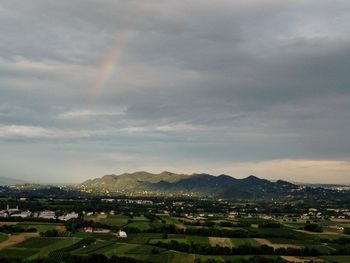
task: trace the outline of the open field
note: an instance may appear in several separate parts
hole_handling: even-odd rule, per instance
[[[233,244],[233,246],[238,247],[242,245],[248,245],[246,244],[253,246],[259,246],[260,244],[259,242],[252,238],[232,238],[231,240]]]
[[[36,237],[39,236],[38,233],[23,233],[15,235],[10,235],[7,240],[4,241],[0,243],[0,249],[3,248],[15,245],[20,243],[24,241],[28,238],[32,237]]]
[[[6,241],[8,238],[8,234],[2,233],[0,233],[0,243]]]
[[[217,246],[230,247],[230,249],[233,245],[233,244],[230,238],[218,237],[209,237],[209,241],[210,245],[214,246],[219,245]]]
[[[348,255],[345,256],[339,255],[335,256],[322,256],[319,258],[326,260],[328,262],[347,263],[349,263],[350,261],[350,256]]]
[[[34,222],[21,222],[16,225],[22,227],[26,229],[33,228],[37,229],[38,232],[45,232],[49,230],[60,229],[60,230],[64,230],[64,225],[62,224],[57,223],[46,224]]]
[[[100,220],[101,223],[108,224],[115,226],[121,227],[122,226],[127,224],[129,219],[131,219],[127,216],[123,215],[109,215],[104,218],[105,219]]]
[[[227,213],[203,212],[206,208],[211,209],[218,209],[210,203],[189,206],[189,209],[197,209],[201,212],[184,212],[176,205],[177,212],[170,213],[171,202],[161,199],[158,206],[146,208],[137,204],[138,210],[133,212],[128,201],[125,206],[113,204],[100,204],[99,209],[90,216],[85,216],[65,222],[36,219],[16,219],[12,222],[2,221],[8,223],[0,233],[0,258],[16,256],[29,260],[47,257],[60,260],[69,255],[80,256],[91,256],[95,254],[101,254],[109,257],[113,256],[126,257],[158,263],[174,263],[181,262],[194,263],[200,260],[207,261],[223,262],[230,260],[234,262],[255,257],[264,257],[273,260],[282,257],[291,262],[305,262],[312,260],[317,263],[321,258],[326,262],[340,261],[345,262],[350,259],[344,255],[350,251],[350,236],[342,233],[340,226],[347,227],[350,223],[345,221],[336,222],[328,219],[308,220],[297,218],[293,215],[284,216],[280,214],[274,218],[266,219],[256,216],[230,218]],[[322,227],[324,232],[318,233],[304,231],[305,224],[317,224]],[[223,200],[223,210],[238,209],[239,206],[229,205]],[[53,234],[58,237],[43,237],[52,233],[43,233],[55,229],[61,232]],[[127,233],[127,238],[118,237],[117,232],[121,229]],[[256,204],[245,208],[247,204],[243,202],[242,212],[246,209],[255,209]],[[31,228],[37,228],[37,233],[24,233]],[[97,232],[84,232],[85,226],[90,229]],[[94,211],[90,203],[86,211]],[[118,211],[118,214],[110,215],[110,210]],[[181,207],[186,207],[187,202],[182,202]],[[164,209],[158,209],[159,204],[164,205]],[[102,230],[111,232],[105,233],[97,233]],[[105,205],[110,207],[102,209]]]
[[[302,247],[297,245],[291,244],[279,244],[273,243],[270,241],[266,239],[257,238],[255,239],[259,244],[264,245],[266,245],[272,247],[276,249],[279,248],[289,248],[287,247],[294,248],[300,248]]]

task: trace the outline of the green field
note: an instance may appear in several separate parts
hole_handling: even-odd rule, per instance
[[[102,249],[105,249],[114,244],[115,244],[114,242],[110,241],[97,241],[85,247],[78,249],[73,252],[73,254],[80,255],[86,255],[94,253],[96,253],[96,251],[98,251]]]
[[[17,225],[26,229],[33,228],[37,229],[38,232],[45,232],[49,230],[53,230],[56,229],[57,226],[63,226],[63,224],[62,224],[40,223],[40,224],[33,222],[20,222],[22,223],[18,223]]]
[[[24,258],[28,258],[33,255],[34,255],[39,252],[39,250],[31,249],[25,249],[8,248],[0,250],[0,257],[13,257]]]
[[[16,245],[15,247],[20,248],[40,248],[38,249],[48,246],[59,242],[63,239],[58,238],[40,237],[32,237],[34,238],[30,238]]]
[[[8,239],[8,235],[4,233],[0,233],[0,243],[7,240]]]
[[[319,258],[326,260],[326,262],[330,262],[335,263],[333,262],[340,263],[349,263],[350,261],[350,256],[346,255],[347,256],[322,256]]]
[[[127,224],[130,217],[123,215],[108,215],[107,218],[106,218],[99,222],[106,224],[108,224],[114,226],[120,227]]]
[[[180,243],[184,243],[191,244],[189,243],[205,244],[209,244],[209,238],[205,236],[197,236],[175,235],[173,236],[169,235],[167,239],[159,238],[152,238],[149,242],[152,244],[154,244],[158,242],[168,243],[172,241],[172,240],[176,241]]]
[[[232,238],[231,241],[235,247],[240,247],[238,246],[245,245],[257,246],[261,245],[254,239],[250,238]]]
[[[328,233],[307,233],[298,231],[297,226],[305,223],[301,221],[283,220],[281,228],[256,228],[249,225],[259,223],[266,222],[266,220],[256,219],[243,219],[242,223],[248,223],[247,227],[241,226],[243,238],[222,237],[232,232],[222,232],[234,228],[224,228],[220,226],[221,219],[213,221],[217,225],[209,226],[188,226],[188,228],[199,229],[203,231],[184,234],[178,230],[173,230],[176,234],[146,233],[153,227],[168,224],[179,224],[178,217],[164,216],[158,217],[152,222],[144,216],[137,216],[131,217],[123,215],[107,215],[106,218],[99,218],[99,222],[110,225],[113,231],[117,230],[116,226],[125,228],[128,238],[119,238],[113,233],[87,233],[79,231],[74,233],[70,233],[65,237],[31,237],[19,243],[1,250],[0,256],[15,256],[28,259],[35,259],[43,257],[48,257],[59,259],[68,254],[83,256],[95,254],[103,254],[107,256],[118,255],[158,263],[174,263],[178,262],[193,263],[196,258],[203,260],[216,260],[221,263],[228,259],[234,262],[252,257],[254,255],[229,255],[234,247],[237,251],[240,246],[248,245],[258,247],[260,243],[255,238],[265,239],[266,243],[271,242],[270,246],[277,245],[293,245],[316,249],[325,256],[321,257],[329,261],[348,262],[350,256],[330,256],[336,249],[345,248],[350,248],[350,244],[342,245],[336,240],[343,235]],[[17,225],[26,228],[34,227],[43,232],[64,225],[56,223],[23,222]],[[167,243],[175,241],[181,244],[172,244],[171,250],[164,244],[157,245],[158,242]],[[134,227],[142,231],[138,233],[129,233],[127,227]],[[209,255],[215,251],[221,248],[225,255]],[[4,241],[9,237],[1,232],[0,241]],[[331,225],[333,222],[321,222],[325,227]],[[267,255],[268,258],[278,258],[274,255]],[[194,254],[195,252],[204,254],[202,255]],[[240,223],[236,218],[235,222]],[[190,251],[185,253],[180,251]],[[320,239],[325,237],[329,239]]]

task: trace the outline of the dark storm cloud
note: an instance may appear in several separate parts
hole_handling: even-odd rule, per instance
[[[323,179],[331,173],[320,171],[324,164],[340,168],[335,180],[344,182],[349,165],[350,145],[347,132],[350,128],[349,50],[350,6],[347,1],[233,1],[73,1],[11,1],[0,3],[0,141],[7,153],[1,159],[7,168],[0,171],[6,175],[41,178],[50,175],[47,181],[57,181],[54,176],[65,174],[67,179],[75,174],[77,180],[105,173],[149,169],[155,171],[166,169],[193,172],[237,173],[241,176],[254,172],[254,167],[263,175],[277,176],[282,166],[274,160],[285,160],[286,170],[309,160],[318,160],[310,165]],[[97,86],[104,62],[116,47],[119,51],[114,67],[106,81]],[[22,164],[19,171],[13,156]],[[307,176],[298,180],[309,181]]]

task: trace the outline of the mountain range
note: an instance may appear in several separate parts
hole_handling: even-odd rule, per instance
[[[20,184],[24,184],[25,182],[24,180],[16,179],[9,178],[0,176],[0,185],[11,185]]]
[[[88,180],[76,186],[80,190],[86,192],[105,194],[122,194],[174,195],[203,196],[212,197],[235,198],[259,198],[291,195],[301,190],[300,186],[281,180],[274,182],[265,179],[261,179],[252,175],[246,178],[241,179],[237,179],[231,176],[225,175],[214,176],[209,174],[177,174],[165,171],[159,174],[154,174],[146,172],[125,173],[120,175],[106,175],[100,178]]]

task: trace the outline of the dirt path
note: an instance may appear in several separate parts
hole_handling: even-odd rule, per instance
[[[40,235],[37,233],[21,233],[23,234],[15,235],[11,235],[8,237],[10,238],[5,241],[0,243],[0,248],[4,248],[10,246],[12,246],[24,241],[26,239],[32,237],[37,237]]]
[[[62,232],[61,233],[66,231],[66,227],[64,226],[56,226],[55,228],[58,232]]]
[[[350,223],[350,220],[349,219],[345,219],[333,218],[335,219],[331,219],[331,221],[341,223]]]
[[[0,226],[7,225],[15,225],[19,222],[8,222],[4,221],[6,222],[0,222]]]
[[[308,234],[315,235],[339,235],[343,233],[330,231],[318,232],[311,232],[303,230],[297,229],[299,230],[295,230],[295,231]]]
[[[107,214],[99,214],[96,218],[96,220],[93,220],[98,222],[102,221],[107,218]]]
[[[292,248],[296,248],[298,249],[303,247],[297,245],[291,244],[277,244],[273,243],[270,241],[266,239],[256,238],[255,240],[261,244],[261,245],[265,245],[275,248],[273,249],[282,248],[288,248],[288,247]]]
[[[289,262],[298,263],[302,263],[313,262],[317,263],[318,262],[324,262],[324,260],[317,258],[301,258],[293,256],[282,256],[283,259]]]
[[[180,229],[185,230],[186,229],[186,225],[184,224],[175,224],[176,227]]]

